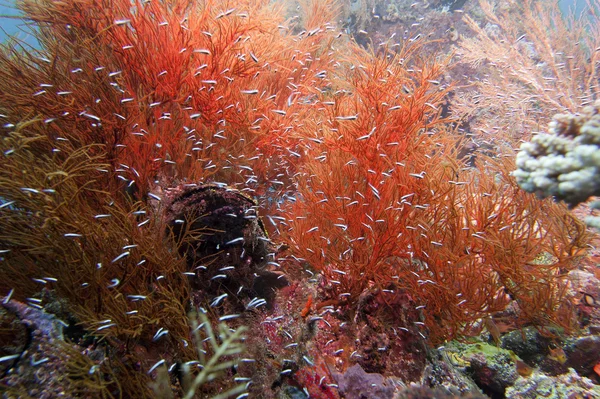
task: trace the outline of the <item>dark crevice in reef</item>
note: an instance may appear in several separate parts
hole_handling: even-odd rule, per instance
[[[197,278],[190,280],[195,294],[195,303],[205,301],[227,292],[231,301],[235,302],[235,310],[240,311],[244,309],[242,301],[249,298],[260,297],[271,303],[276,289],[287,285],[287,281],[282,274],[270,269],[268,263],[275,255],[275,251],[257,211],[257,205],[252,199],[233,189],[212,185],[207,185],[197,188],[174,188],[170,194],[172,200],[166,212],[167,225],[170,233],[175,238],[180,255],[186,258],[189,271],[196,273]]]

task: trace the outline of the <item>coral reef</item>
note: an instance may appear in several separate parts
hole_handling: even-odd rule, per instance
[[[565,366],[574,369],[580,376],[589,378],[596,382],[599,381],[598,375],[594,370],[594,366],[600,362],[600,357],[598,354],[598,350],[600,347],[600,338],[596,335],[589,336],[579,337],[567,341],[565,345]]]
[[[174,236],[180,255],[186,259],[188,272],[197,275],[191,282],[193,290],[204,297],[204,301],[197,296],[194,301],[198,307],[210,299],[231,293],[236,293],[229,301],[237,301],[237,312],[244,309],[244,300],[253,298],[256,307],[261,300],[267,305],[272,301],[275,291],[271,288],[281,288],[288,283],[283,274],[268,270],[269,263],[274,264],[276,253],[258,214],[257,204],[250,198],[233,189],[210,185],[203,185],[192,187],[187,187],[179,187],[166,190],[165,200],[168,205],[164,215],[169,233]]]
[[[581,328],[591,334],[598,334],[600,331],[600,309],[597,305],[595,299],[600,297],[600,281],[597,274],[590,273],[594,271],[598,272],[596,267],[597,263],[594,262],[593,267],[588,267],[589,272],[582,270],[576,270],[571,272],[572,290],[578,297],[577,306]]]
[[[593,398],[600,397],[600,391],[599,387],[594,385],[590,380],[584,377],[580,377],[574,370],[570,369],[568,373],[555,377],[551,377],[536,373],[526,379],[522,377],[517,380],[514,386],[508,388],[506,394],[507,397],[518,399],[522,399],[534,397],[541,397],[553,399],[578,397],[583,398]]]
[[[562,336],[597,321],[593,289],[585,288],[584,304],[572,281],[592,235],[564,205],[522,191],[512,175],[514,156],[490,143],[483,151],[467,129],[486,113],[476,106],[460,115],[462,72],[473,67],[467,58],[454,70],[452,47],[466,48],[474,31],[479,46],[507,34],[503,26],[474,29],[495,11],[465,1],[353,1],[348,9],[334,1],[306,0],[286,5],[267,0],[81,1],[21,0],[18,5],[35,28],[39,49],[11,40],[0,48],[0,291],[2,295],[1,330],[0,383],[15,396],[39,395],[35,373],[48,381],[47,396],[99,397],[172,398],[313,398],[372,397],[503,394],[519,375],[557,374],[567,366],[593,377],[594,359],[581,356],[586,348],[596,348],[594,338],[569,340]],[[452,349],[451,339],[479,336],[501,346],[524,328],[525,339],[514,350],[531,347],[532,331],[557,334],[531,365],[485,342]],[[548,97],[538,98],[540,112],[549,110]],[[545,56],[537,48],[525,60]],[[485,90],[485,85],[467,85],[462,89]]]
[[[501,343],[502,348],[511,351],[524,361],[529,364],[537,365],[548,352],[552,340],[549,336],[545,336],[539,331],[532,327],[527,327],[520,330],[511,331],[502,336]]]
[[[504,396],[506,388],[512,385],[518,377],[518,368],[514,367],[514,363],[507,351],[498,350],[495,354],[491,346],[488,348],[476,348],[475,353],[462,352],[462,354],[465,360],[469,362],[466,372],[471,375],[473,379],[483,392],[492,397]]]
[[[349,367],[343,375],[337,375],[336,378],[339,387],[339,391],[344,397],[350,399],[358,399],[366,397],[377,399],[392,399],[394,392],[394,382],[386,379],[382,375],[375,373],[368,373],[363,370],[360,365],[356,365]]]
[[[546,197],[550,196],[574,206],[586,200],[591,196],[600,195],[600,182],[598,178],[600,163],[597,154],[600,143],[600,100],[592,106],[585,107],[578,115],[564,114],[555,115],[548,128],[548,133],[538,133],[528,142],[522,144],[516,159],[517,170],[513,174],[517,179],[518,184],[525,190],[529,192],[534,192],[541,197]]]
[[[65,341],[63,334],[63,322],[41,310],[13,300],[8,297],[4,297],[1,304],[2,336],[0,351],[2,356],[0,385],[6,397],[33,397],[42,399],[59,397],[68,391],[71,397],[84,396],[102,398],[114,397],[108,388],[109,384],[104,379],[110,372],[103,353],[89,348],[81,348]]]
[[[393,399],[454,399],[458,398],[471,399],[477,399],[488,398],[488,396],[476,393],[470,393],[460,394],[448,391],[441,388],[415,387],[409,387],[411,388],[402,389]]]
[[[514,383],[518,377],[518,364],[523,361],[515,357],[510,351],[482,342],[466,344],[455,342],[451,342],[446,345],[442,351],[442,356],[448,359],[449,362],[460,369],[463,374],[468,376],[477,386],[483,393],[491,397],[504,397],[506,388]]]
[[[361,294],[353,323],[356,349],[355,355],[357,363],[363,367],[366,372],[391,374],[391,370],[396,370],[393,375],[400,378],[404,381],[417,381],[426,363],[426,342],[424,335],[420,334],[421,315],[409,293],[399,289],[393,290],[367,290]]]
[[[456,52],[460,70],[466,77],[461,88],[457,90],[450,106],[455,116],[461,120],[477,146],[487,147],[496,153],[513,154],[506,146],[512,148],[525,138],[549,123],[555,114],[574,113],[591,104],[598,98],[599,88],[597,84],[599,52],[595,50],[600,44],[600,9],[595,1],[581,1],[587,5],[585,18],[575,12],[563,13],[559,8],[559,2],[548,2],[533,0],[478,0],[472,4],[471,12],[465,13],[461,21],[461,37]]]

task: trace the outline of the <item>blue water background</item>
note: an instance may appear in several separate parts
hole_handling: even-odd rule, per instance
[[[26,25],[23,20],[18,18],[23,15],[16,9],[14,0],[0,0],[0,43],[4,43],[8,38],[10,36],[14,36],[30,44],[35,44],[36,40],[32,36],[29,29]]]

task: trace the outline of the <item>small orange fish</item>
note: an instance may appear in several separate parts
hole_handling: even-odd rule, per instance
[[[515,359],[516,367],[516,369],[519,375],[524,377],[528,377],[529,376],[533,373],[534,369],[521,360],[519,359]]]
[[[600,363],[599,363],[595,365],[594,368],[594,372],[600,376]]]
[[[312,295],[309,295],[308,299],[304,308],[300,313],[302,318],[306,318],[308,315],[310,313],[313,300],[313,299]]]
[[[533,372],[534,370],[535,369],[524,362],[515,354],[511,352],[510,356],[515,363],[517,373],[522,377],[526,377],[530,376]]]
[[[491,317],[488,317],[484,319],[484,326],[490,334],[495,344],[499,347],[500,345],[501,339],[501,335],[500,331],[498,327]]]
[[[556,361],[560,363],[561,364],[565,364],[567,360],[567,358],[566,354],[562,348],[558,347],[559,348],[549,348],[549,353],[548,358]]]
[[[599,376],[600,376],[600,363],[599,363],[595,365],[593,369],[595,373]]]

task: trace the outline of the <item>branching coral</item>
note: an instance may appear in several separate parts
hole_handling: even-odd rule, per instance
[[[73,149],[70,142],[51,143],[47,137],[29,134],[38,121],[16,129],[1,142],[4,160],[0,180],[4,203],[0,211],[1,240],[4,253],[0,270],[4,290],[14,288],[17,300],[32,297],[43,287],[52,290],[68,304],[65,312],[71,313],[84,329],[117,345],[127,345],[131,339],[152,341],[159,329],[168,330],[170,335],[162,340],[163,349],[174,348],[183,356],[192,356],[185,344],[189,329],[184,316],[189,287],[185,261],[171,252],[164,232],[155,228],[158,222],[153,215],[153,209],[130,203],[128,210],[103,190],[104,166],[97,156],[90,155],[94,147]],[[46,146],[47,152],[40,151]]]
[[[181,181],[225,181],[232,185],[243,183],[248,192],[257,188],[274,196],[290,180],[283,175],[294,139],[286,136],[289,127],[303,123],[301,116],[314,112],[307,99],[320,88],[325,89],[332,56],[333,29],[318,12],[317,3],[307,3],[310,30],[296,34],[269,2],[197,3],[114,2],[76,2],[24,1],[19,4],[36,27],[41,49],[3,46],[0,56],[1,72],[0,107],[3,168],[0,174],[2,197],[0,224],[2,290],[7,293],[14,287],[14,299],[34,298],[41,307],[50,305],[81,330],[84,337],[104,341],[118,379],[107,382],[112,390],[126,396],[150,396],[147,371],[161,357],[170,365],[194,359],[186,313],[192,299],[190,281],[205,296],[195,304],[207,306],[217,299],[205,297],[226,286],[214,279],[212,292],[201,280],[199,272],[187,270],[197,259],[184,259],[189,254],[177,246],[195,241],[208,231],[191,228],[172,236],[166,225],[180,215],[193,225],[193,219],[204,217],[181,209],[168,218],[163,191]],[[243,270],[236,288],[271,296],[272,282],[252,285],[253,270]],[[261,265],[266,262],[267,243],[248,242],[247,252]],[[233,268],[222,259],[213,262],[214,270]],[[221,231],[223,239],[237,231]],[[56,297],[60,303],[47,302]]]
[[[8,47],[1,55],[2,84],[0,99],[5,120],[14,124],[25,115],[35,115],[46,121],[45,133],[50,137],[67,137],[83,145],[98,143],[106,146],[106,160],[124,183],[137,189],[137,199],[148,193],[157,178],[185,180],[225,181],[231,185],[245,182],[247,188],[262,188],[281,171],[273,165],[277,161],[284,163],[288,153],[281,145],[294,150],[286,136],[288,130],[299,123],[299,117],[307,112],[305,98],[326,85],[325,74],[332,67],[334,32],[317,8],[308,3],[307,18],[311,30],[293,34],[291,25],[280,23],[280,8],[265,1],[242,1],[216,4],[212,1],[182,4],[116,1],[106,2],[35,2],[26,0],[19,4],[30,20],[38,25],[41,50],[17,51]]]
[[[112,367],[102,388],[126,397],[152,397],[149,384],[157,372],[170,375],[161,382],[174,395],[244,392],[239,386],[229,391],[209,381],[235,365],[231,357],[241,354],[240,335],[221,326],[217,337],[207,330],[210,347],[205,370],[196,370],[195,381],[177,379],[173,369],[197,360],[187,312],[203,306],[211,319],[232,320],[233,327],[264,319],[273,289],[287,280],[272,270],[293,264],[280,261],[266,231],[289,244],[290,261],[319,271],[320,287],[298,289],[302,294],[286,310],[286,323],[301,323],[305,330],[317,326],[314,309],[339,306],[347,319],[358,324],[369,306],[378,307],[382,331],[397,328],[435,343],[480,330],[482,319],[513,304],[519,322],[543,326],[554,323],[570,327],[564,277],[587,238],[585,230],[563,207],[522,192],[508,173],[508,160],[478,159],[479,170],[469,169],[457,155],[462,143],[443,116],[443,101],[451,88],[440,83],[449,60],[423,55],[426,44],[415,38],[395,44],[388,42],[368,51],[351,42],[330,23],[337,9],[334,2],[305,1],[303,17],[283,21],[281,9],[267,1],[188,2],[23,0],[20,5],[37,28],[40,50],[4,46],[0,52],[0,148],[3,167],[0,171],[0,291],[13,293],[15,299],[52,310],[78,328],[83,340],[105,350]],[[312,364],[304,342],[295,342],[297,365]],[[360,353],[376,356],[378,342],[365,335]],[[415,307],[394,318],[393,304],[410,304]],[[265,227],[258,217],[258,208],[271,210]],[[248,366],[241,378],[246,382],[257,371]],[[534,258],[541,254],[553,260],[540,266]],[[282,382],[289,369],[276,377]],[[315,294],[314,303],[303,294]]]
[[[562,298],[565,292],[564,271],[573,268],[572,256],[585,244],[586,229],[563,208],[548,201],[541,204],[532,196],[521,193],[514,180],[510,178],[508,161],[481,160],[479,171],[465,169],[454,153],[460,142],[440,126],[438,107],[444,92],[435,85],[441,65],[435,61],[418,63],[407,48],[398,56],[404,66],[398,66],[398,60],[392,56],[364,67],[358,62],[343,82],[351,82],[340,95],[323,101],[326,118],[305,138],[310,155],[318,161],[305,165],[297,179],[299,196],[286,213],[286,233],[293,245],[294,252],[324,275],[326,297],[352,307],[361,293],[371,285],[388,290],[405,289],[413,294],[424,315],[425,325],[434,342],[470,332],[482,317],[504,309],[514,299],[519,305],[521,322],[543,325],[555,322],[569,327],[568,306],[563,308]],[[544,252],[552,254],[557,260],[548,266],[532,265],[533,258]]]
[[[480,0],[481,17],[477,20],[468,15],[464,15],[464,20],[475,36],[464,36],[459,45],[458,54],[461,63],[475,67],[470,73],[470,85],[457,92],[452,107],[457,115],[469,121],[472,132],[478,142],[488,141],[507,142],[514,145],[518,140],[545,125],[555,113],[578,112],[583,106],[591,104],[598,95],[598,86],[600,54],[600,17],[597,2],[587,2],[587,11],[581,15],[562,15],[557,2],[529,0],[523,1],[500,1]]]
[[[241,327],[233,331],[224,323],[219,323],[217,333],[212,329],[211,322],[203,312],[196,314],[190,314],[192,330],[199,360],[182,364],[182,379],[183,399],[193,399],[199,388],[223,376],[227,370],[238,365],[237,357],[244,352],[244,336],[245,328]],[[166,366],[162,363],[159,367],[157,381],[152,384],[154,392],[158,398],[165,399],[173,398],[173,395]],[[241,383],[211,398],[214,399],[225,399],[242,393],[247,390],[247,384]],[[200,371],[196,373],[191,370],[191,364],[200,366]],[[204,330],[204,338],[199,331]],[[208,353],[204,348],[210,349]],[[209,352],[211,357],[206,357]]]

